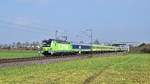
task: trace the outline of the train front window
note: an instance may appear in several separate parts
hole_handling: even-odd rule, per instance
[[[45,40],[42,42],[42,46],[45,47],[50,47],[52,40],[50,38],[49,40]]]

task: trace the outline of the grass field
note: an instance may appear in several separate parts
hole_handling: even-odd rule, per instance
[[[29,51],[25,50],[1,50],[0,53],[0,59],[5,58],[18,58],[29,57],[38,56],[38,51],[31,51],[27,50]]]
[[[130,54],[126,56],[106,57],[94,57],[89,59],[81,60],[77,60],[66,62],[61,62],[52,64],[38,65],[22,66],[0,68],[0,84],[48,84],[150,84],[150,54]]]

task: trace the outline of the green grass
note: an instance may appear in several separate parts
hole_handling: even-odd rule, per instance
[[[66,62],[62,62],[51,64],[38,65],[22,66],[14,67],[0,68],[0,84],[47,84],[81,84],[85,83],[94,84],[150,84],[150,54],[130,54],[126,56],[106,57],[94,57],[89,59],[81,60],[77,60]]]
[[[38,51],[34,51],[20,50],[1,50],[0,53],[0,59],[5,58],[18,58],[29,57],[38,56]]]

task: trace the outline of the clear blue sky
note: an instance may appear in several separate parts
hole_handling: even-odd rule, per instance
[[[54,34],[55,30],[59,30],[61,33],[65,31],[68,35],[70,40],[75,41],[75,40],[84,39],[88,39],[87,35],[83,34],[85,30],[91,28],[93,31],[94,35],[94,39],[98,39],[101,41],[141,41],[145,41],[149,42],[150,40],[150,0],[1,0],[0,3],[0,43],[9,43],[17,41],[40,41],[40,40],[49,38],[54,37]],[[19,26],[21,25],[26,25],[24,26]]]

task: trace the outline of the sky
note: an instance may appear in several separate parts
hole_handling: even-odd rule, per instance
[[[85,30],[89,29],[93,31],[93,39],[97,39],[101,42],[112,42],[110,41],[119,42],[150,42],[150,4],[150,0],[1,0],[0,3],[0,43],[10,43],[19,41],[23,42],[28,41],[40,41],[45,39],[54,38],[55,34],[55,31],[58,30],[58,36],[67,35],[69,40],[77,42],[77,41],[82,40],[87,42],[90,40],[89,35],[90,35],[90,31]]]

